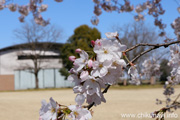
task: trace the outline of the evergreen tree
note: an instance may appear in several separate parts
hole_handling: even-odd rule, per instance
[[[171,70],[170,66],[167,65],[168,61],[167,59],[163,59],[161,62],[160,66],[160,70],[162,73],[160,77],[160,81],[164,83],[166,80],[167,82],[167,77],[170,76],[170,72]]]

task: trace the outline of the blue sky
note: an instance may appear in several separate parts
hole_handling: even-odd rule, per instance
[[[123,13],[119,14],[114,12],[110,13],[107,13],[103,11],[103,14],[99,16],[100,22],[97,26],[92,25],[90,21],[91,17],[95,15],[93,13],[94,3],[90,0],[64,0],[63,2],[59,3],[55,2],[52,0],[44,0],[44,3],[47,3],[49,7],[47,11],[42,14],[45,19],[46,19],[50,18],[50,22],[55,25],[59,27],[63,30],[63,35],[60,41],[58,42],[64,43],[73,33],[74,29],[83,24],[87,24],[91,27],[96,27],[101,33],[102,37],[105,37],[105,32],[111,32],[112,29],[111,29],[113,25],[121,25],[133,22],[134,21],[133,16],[132,14],[128,13]],[[0,12],[0,48],[3,48],[12,45],[21,43],[21,41],[16,39],[13,35],[13,31],[17,28],[20,28],[23,24],[19,22],[18,17],[21,15],[17,12],[13,13],[8,10],[9,9],[5,9],[1,11]],[[166,9],[166,13],[161,17],[163,20],[168,25],[166,29],[168,33],[173,34],[173,30],[171,28],[170,23],[172,23],[174,19],[178,17],[179,13],[177,12],[177,8],[180,4],[177,4],[178,0],[162,0],[162,4],[164,9]],[[146,23],[148,23],[148,25],[153,26],[153,21],[152,17],[146,16]],[[14,0],[14,2],[19,2],[19,4],[27,4],[29,0],[24,0],[20,2],[18,0]],[[141,2],[142,1],[147,1],[145,0],[130,0],[134,3],[137,4]],[[31,19],[32,19],[32,14],[28,14],[30,15],[25,19],[27,21]]]

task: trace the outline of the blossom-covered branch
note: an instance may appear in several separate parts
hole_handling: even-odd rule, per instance
[[[111,85],[107,85],[105,89],[104,89],[102,93],[103,93],[103,94],[108,92],[108,88],[109,89]],[[89,105],[84,107],[88,108],[88,110],[92,108],[93,107],[95,103],[94,102]]]

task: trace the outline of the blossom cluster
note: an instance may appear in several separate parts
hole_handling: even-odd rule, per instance
[[[150,0],[149,2],[149,0],[145,2],[136,6],[135,11],[139,14],[134,17],[136,21],[144,20],[144,15],[140,14],[147,9],[148,9],[148,14],[153,16],[155,18],[154,23],[155,26],[159,27],[159,29],[165,30],[163,29],[167,26],[164,24],[163,24],[161,19],[158,19],[159,14],[160,15],[162,15],[166,12],[165,11],[162,7],[160,3],[162,1],[160,0]],[[163,33],[162,31],[160,35],[164,35],[164,31]]]
[[[124,69],[126,67],[126,63],[124,59],[122,59],[122,55],[123,57],[124,55],[127,60],[125,53],[124,52],[127,48],[126,46],[121,44],[118,40],[119,40],[117,32],[113,33],[108,32],[107,34],[106,32],[107,39],[97,39],[96,41],[92,41],[91,43],[93,47],[93,51],[88,51],[93,53],[90,55],[85,51],[77,48],[75,52],[79,54],[80,58],[76,58],[75,56],[71,56],[69,57],[70,61],[72,61],[74,66],[72,67],[70,71],[71,75],[68,78],[68,80],[74,82],[75,86],[73,88],[74,93],[77,94],[75,99],[76,105],[67,106],[61,105],[56,102],[51,98],[50,99],[50,103],[46,103],[46,101],[42,100],[42,106],[40,110],[40,120],[63,120],[67,117],[73,120],[86,120],[91,119],[91,112],[83,107],[83,105],[85,101],[90,105],[92,104],[96,106],[97,105],[101,104],[101,102],[106,102],[106,101],[101,90],[101,89],[106,87],[108,85],[112,85],[117,83],[119,78],[123,75]],[[131,67],[129,68],[128,73],[131,77],[131,83],[136,85],[140,84],[138,77],[138,72],[135,65],[131,63]]]
[[[167,26],[164,24],[163,24],[161,19],[158,19],[159,14],[160,15],[162,15],[166,12],[165,11],[162,7],[160,2],[162,1],[160,0],[149,0],[141,4],[136,5],[135,7],[132,5],[131,5],[130,1],[124,1],[124,4],[123,4],[116,0],[93,0],[93,1],[95,4],[94,9],[94,13],[96,16],[92,18],[91,22],[93,23],[91,24],[97,25],[99,22],[98,16],[102,14],[102,10],[106,11],[107,12],[117,11],[118,13],[125,12],[132,12],[133,10],[138,14],[134,16],[134,19],[137,21],[144,20],[144,15],[142,14],[146,9],[148,13],[148,14],[153,16],[155,18],[154,23],[156,27],[157,25],[160,29],[165,30],[163,29]],[[161,33],[160,35],[164,35],[166,33],[162,32]]]
[[[68,78],[68,80],[72,81],[76,84],[75,85],[74,89],[73,87],[74,93],[78,93],[75,100],[78,105],[82,105],[85,101],[85,99],[88,104],[90,104],[94,103],[94,105],[98,105],[102,102],[106,102],[106,101],[101,90],[103,88],[107,85],[111,85],[117,83],[118,78],[122,75],[123,71],[123,69],[126,65],[124,59],[121,59],[122,55],[122,52],[126,50],[126,46],[119,43],[115,38],[117,35],[117,33],[106,33],[107,38],[111,39],[112,40],[104,39],[97,39],[96,41],[92,41],[93,49],[93,54],[94,55],[90,56],[86,52],[80,49],[77,49],[76,52],[78,52],[80,56],[80,58],[75,58],[74,56],[70,56],[70,60],[73,61],[74,66],[70,71],[71,75]]]
[[[48,24],[49,24],[49,20],[44,20],[42,16],[41,17],[41,12],[43,12],[47,10],[48,6],[49,5],[43,4],[42,5],[43,1],[44,0],[30,0],[30,2],[26,5],[20,5],[13,3],[9,3],[8,5],[8,1],[4,0],[1,0],[0,3],[0,10],[4,10],[2,9],[7,8],[12,12],[14,12],[18,10],[18,12],[22,15],[19,17],[19,21],[22,22],[24,22],[25,17],[28,16],[29,13],[32,12],[34,19],[35,22],[40,25],[45,26]],[[54,0],[57,2],[62,2],[62,0]]]
[[[115,11],[119,13],[126,12],[132,12],[133,10],[138,13],[138,14],[134,16],[134,19],[137,21],[144,20],[144,16],[146,13],[144,15],[142,14],[146,9],[148,13],[148,14],[153,16],[155,18],[154,23],[155,27],[156,26],[163,31],[158,35],[163,36],[165,35],[164,28],[167,26],[161,22],[163,21],[157,17],[160,15],[163,15],[165,12],[161,5],[161,0],[149,0],[141,4],[139,4],[134,7],[135,6],[131,4],[130,0],[124,0],[122,4],[121,2],[123,1],[113,0],[92,0],[94,3],[94,12],[95,16],[92,17],[91,22],[93,25],[97,25],[99,22],[99,18],[97,17],[101,15],[103,10],[106,12],[111,12]],[[13,3],[13,2],[9,4],[10,0],[1,0],[0,3],[0,10],[2,10],[5,8],[9,8],[9,10],[13,12],[17,10],[18,10],[21,15],[19,18],[20,23],[21,22],[24,22],[25,17],[31,12],[33,15],[35,22],[40,25],[45,26],[49,24],[49,20],[43,20],[45,19],[41,16],[41,12],[43,12],[47,10],[48,6],[44,4],[42,4],[43,2],[43,0],[29,0],[29,3],[26,5],[20,5]],[[61,2],[64,0],[53,0],[57,2]],[[178,11],[180,11],[180,7],[178,7]]]
[[[147,1],[143,3],[136,6],[135,11],[135,12],[139,14],[134,17],[136,21],[144,20],[144,15],[141,14],[142,12],[148,9],[148,13],[149,15],[153,15],[154,17],[158,17],[158,14],[164,14],[165,11],[164,11],[159,3],[160,3],[160,0],[150,0],[152,1]],[[156,20],[157,22],[157,19]]]
[[[160,64],[156,62],[158,61],[154,58],[152,60],[150,59],[145,60],[142,64],[143,67],[142,72],[143,74],[149,77],[151,76],[155,76],[160,74]]]
[[[121,4],[117,1],[119,0],[93,0],[94,4],[95,4],[94,9],[94,13],[96,16],[92,17],[91,22],[93,23],[91,24],[97,25],[99,22],[99,20],[97,16],[98,16],[102,14],[102,10],[106,11],[107,12],[117,11],[118,13],[123,12],[130,12],[134,9],[133,5],[131,5],[129,1],[124,1],[124,4]]]
[[[180,33],[180,17],[179,17],[175,19],[171,25],[174,30],[174,32],[177,36],[179,39]]]
[[[137,70],[135,65],[133,65],[129,68],[128,73],[130,75],[131,79],[129,82],[131,84],[136,85],[140,85],[141,84],[140,81],[139,76],[140,78],[138,71],[139,70]]]
[[[176,44],[177,45],[171,46],[170,45],[170,50],[171,58],[168,64],[168,65],[172,67],[171,76],[168,77],[168,81],[169,83],[178,84],[180,83],[180,46]]]
[[[64,119],[68,120],[68,118],[74,120],[88,120],[92,118],[91,112],[88,110],[82,107],[77,105],[73,105],[67,106],[61,105],[56,102],[55,102],[53,98],[50,98],[50,102],[48,104],[45,100],[41,100],[43,101],[41,102],[42,106],[39,112],[40,118],[39,116],[39,120],[66,120]]]
[[[167,77],[168,81],[165,82],[163,94],[164,94],[166,99],[162,101],[163,100],[156,99],[156,104],[162,104],[162,102],[165,102],[166,104],[166,109],[168,112],[172,112],[178,108],[180,108],[179,103],[177,101],[179,97],[177,95],[177,98],[173,101],[171,97],[175,92],[174,87],[175,85],[180,83],[180,49],[179,44],[175,44],[174,46],[170,46],[170,50],[171,58],[168,63],[169,66],[172,67],[171,76],[169,76]],[[158,112],[161,112],[161,110],[159,111],[155,111],[154,114],[155,112],[155,117],[156,117]],[[166,112],[165,110],[164,112]]]
[[[93,0],[93,1],[95,4],[94,10],[94,14],[98,16],[102,13],[102,9],[107,12],[117,11],[119,12],[123,12],[127,11],[125,12],[130,12],[134,9],[133,5],[132,4],[131,6],[129,1],[124,1],[124,4],[116,4],[119,2],[116,0],[111,1],[113,0]]]

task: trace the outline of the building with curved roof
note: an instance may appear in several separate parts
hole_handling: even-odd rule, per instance
[[[28,43],[24,44],[20,44],[0,49],[0,90],[12,90],[27,89],[31,89],[35,88],[35,78],[33,72],[35,66],[34,61],[37,60],[38,69],[40,69],[39,74],[38,72],[39,84],[39,88],[51,88],[56,87],[54,88],[65,87],[70,87],[73,85],[70,82],[65,80],[63,76],[59,73],[59,69],[62,68],[62,64],[60,59],[59,58],[60,53],[59,52],[59,48],[63,45],[59,43],[51,43],[43,42],[45,43],[28,44]]]

